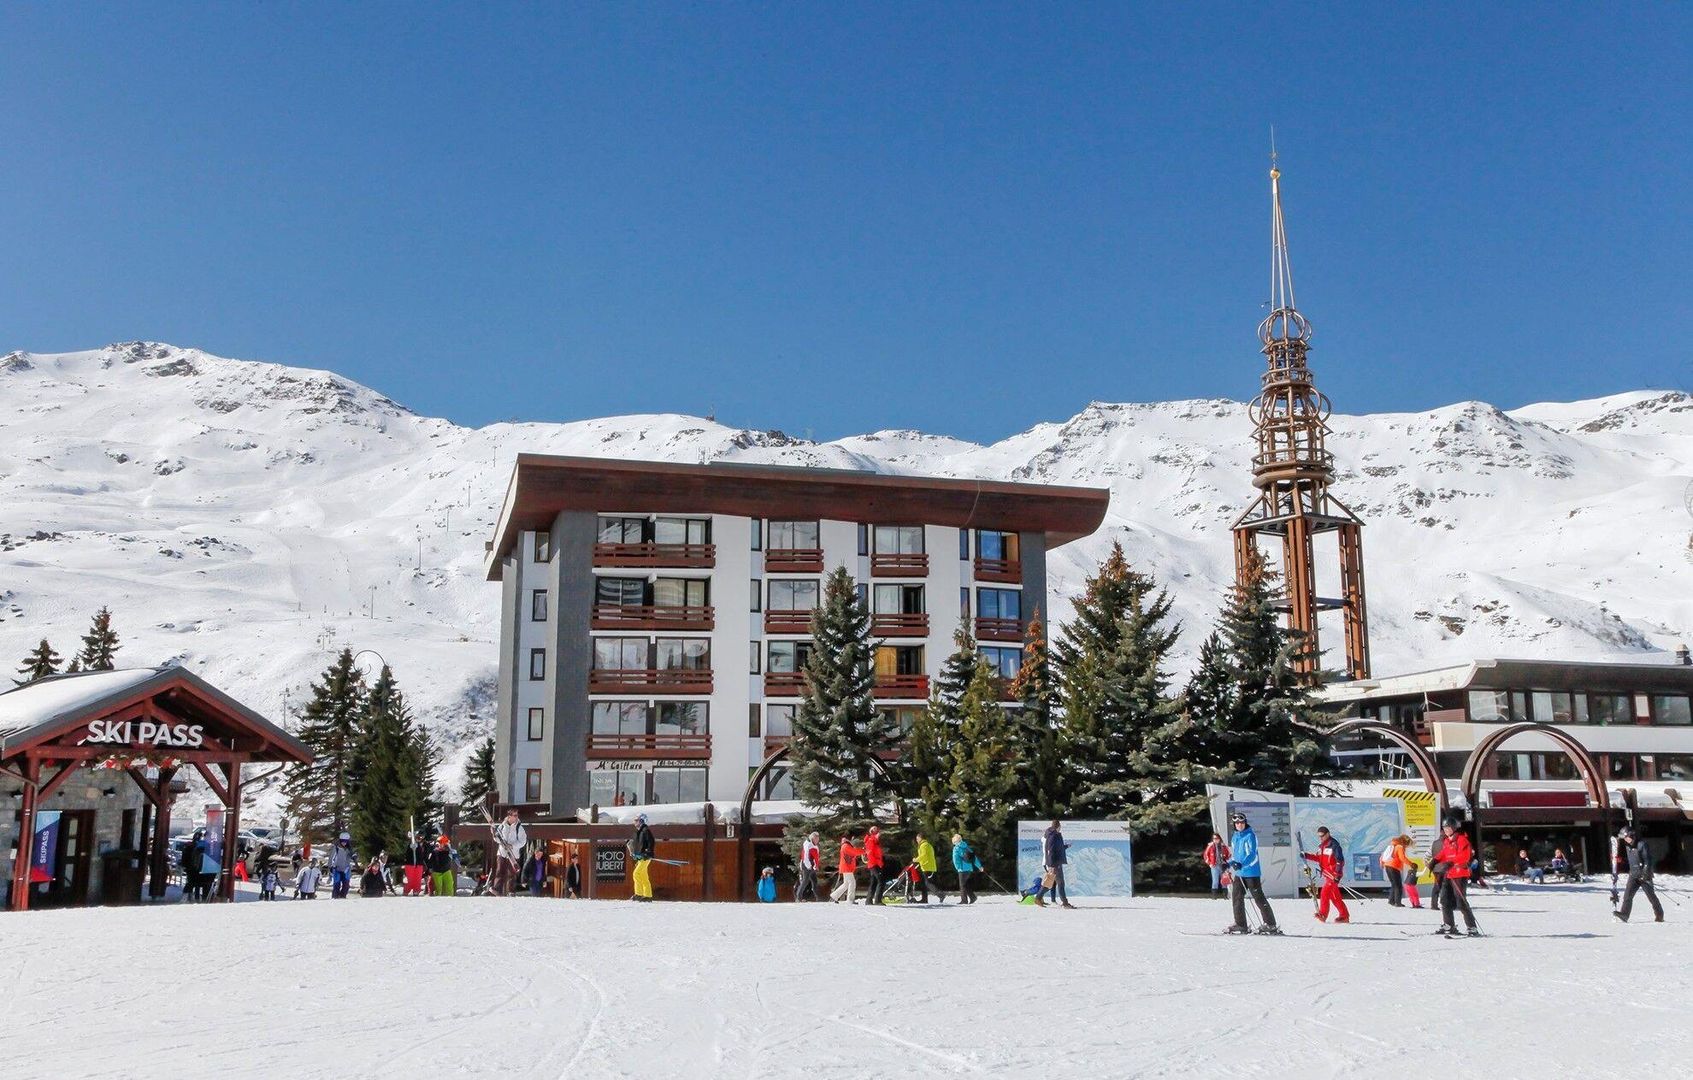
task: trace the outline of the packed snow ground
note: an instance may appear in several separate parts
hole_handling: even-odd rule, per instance
[[[2,1077],[428,1076],[761,1078],[1362,1076],[1521,1077],[1650,1075],[1693,1059],[1685,961],[1693,944],[1693,880],[1663,879],[1669,922],[1615,922],[1603,887],[1554,885],[1477,893],[1474,906],[1488,938],[1450,941],[1432,936],[1432,914],[1361,902],[1350,926],[1316,925],[1308,901],[1275,901],[1288,938],[1223,938],[1224,903],[1159,897],[1045,912],[992,897],[973,907],[860,907],[397,898],[45,912],[5,918]]]

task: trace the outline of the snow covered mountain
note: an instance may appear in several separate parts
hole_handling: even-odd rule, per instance
[[[988,446],[909,431],[883,431],[822,444],[678,415],[624,416],[561,424],[498,424],[476,430],[413,414],[389,398],[330,373],[228,359],[163,344],[127,343],[87,352],[0,357],[0,660],[15,660],[44,635],[68,655],[99,605],[112,607],[127,663],[182,662],[270,716],[281,716],[342,645],[373,650],[391,663],[414,704],[456,752],[446,771],[455,777],[464,747],[491,722],[499,589],[482,581],[482,552],[518,451],[689,461],[737,460],[1110,486],[1112,509],[1098,534],[1053,553],[1050,608],[1063,618],[1070,597],[1113,539],[1173,589],[1191,657],[1232,573],[1228,527],[1249,498],[1249,424],[1243,404],[1226,400],[1092,405],[1064,423],[1044,423]],[[1334,417],[1331,445],[1343,471],[1336,492],[1363,517],[1374,667],[1382,674],[1484,655],[1658,659],[1693,630],[1693,522],[1684,499],[1693,473],[1693,399],[1680,393],[1636,392],[1580,403],[1535,405],[1508,413],[1474,401],[1422,413]]]

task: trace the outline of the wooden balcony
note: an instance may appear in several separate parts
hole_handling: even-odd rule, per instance
[[[804,672],[767,672],[764,677],[765,695],[772,697],[800,697],[804,684]]]
[[[1021,621],[1015,618],[977,617],[975,621],[975,636],[980,641],[1007,642],[1021,642],[1023,637]]]
[[[643,759],[690,759],[709,760],[711,755],[711,738],[709,734],[664,733],[660,734],[618,734],[590,733],[587,737],[586,756],[590,758]]]
[[[927,613],[878,613],[871,616],[871,634],[878,637],[927,637],[929,632],[929,622]]]
[[[877,698],[916,699],[927,699],[929,692],[929,679],[927,675],[899,675],[877,675],[872,695]]]
[[[773,753],[789,745],[792,739],[792,735],[766,735],[763,739],[763,756],[766,760]]]
[[[977,557],[974,562],[974,576],[977,581],[995,583],[1020,584],[1022,580],[1020,561],[1008,559],[997,559]]]
[[[898,554],[876,553],[871,555],[871,572],[873,577],[926,577],[928,573],[928,553],[910,553]]]
[[[766,611],[764,621],[765,632],[769,634],[810,634],[811,611]]]
[[[764,568],[767,573],[822,573],[824,569],[824,552],[820,549],[773,549],[766,549],[764,561]]]
[[[590,625],[593,630],[670,631],[692,632],[709,631],[714,628],[714,608],[710,606],[675,606],[596,604],[592,611]]]
[[[610,694],[636,692],[683,695],[709,695],[713,688],[713,674],[711,670],[688,669],[591,669],[589,673],[589,694]]]
[[[715,546],[711,544],[609,543],[597,543],[593,550],[593,563],[594,567],[681,568],[712,568],[715,564]]]

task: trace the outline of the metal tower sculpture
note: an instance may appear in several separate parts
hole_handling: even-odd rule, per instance
[[[1308,644],[1299,670],[1314,681],[1318,668],[1318,614],[1336,608],[1343,612],[1347,676],[1357,680],[1370,675],[1360,519],[1328,491],[1334,475],[1333,455],[1324,447],[1331,402],[1315,388],[1306,360],[1311,327],[1296,307],[1279,187],[1280,173],[1272,150],[1271,186],[1273,207],[1271,311],[1258,328],[1268,366],[1249,411],[1255,426],[1256,450],[1253,459],[1253,484],[1260,490],[1256,500],[1233,525],[1237,579],[1243,582],[1260,556],[1259,537],[1280,537],[1289,629],[1303,633]],[[1339,539],[1340,598],[1318,597],[1313,560],[1314,536],[1333,532]]]

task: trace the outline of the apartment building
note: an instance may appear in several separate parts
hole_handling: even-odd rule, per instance
[[[1026,622],[1044,605],[1047,551],[1095,531],[1110,499],[1103,489],[886,475],[853,471],[719,463],[698,465],[519,455],[487,557],[487,577],[502,584],[497,761],[503,801],[548,806],[553,817],[568,817],[585,806],[740,800],[752,771],[790,736],[809,644],[809,622],[829,571],[845,566],[873,614],[877,702],[907,724],[921,710],[960,625],[968,625],[984,655],[1007,680],[1015,676]]]

